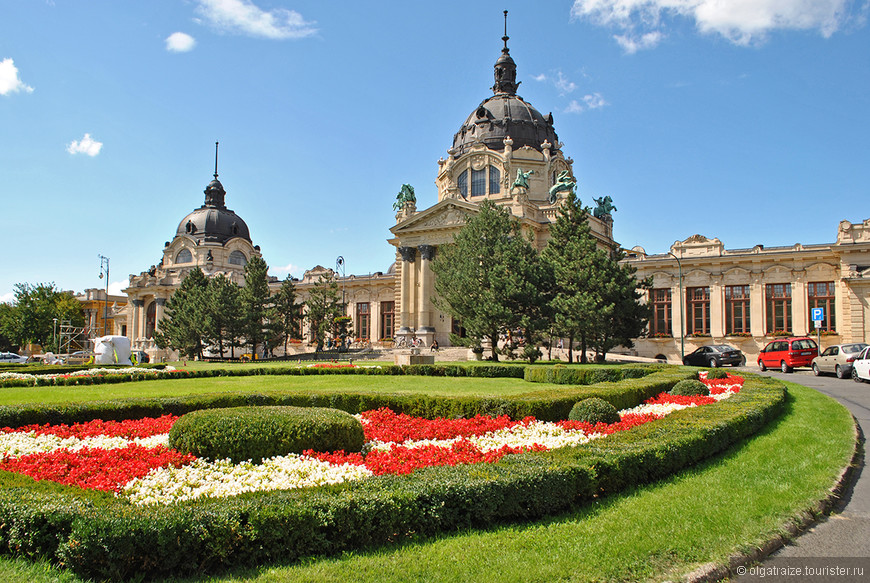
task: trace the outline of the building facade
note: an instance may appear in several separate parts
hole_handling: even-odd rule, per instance
[[[636,340],[634,349],[639,356],[679,360],[682,352],[688,353],[705,344],[729,344],[741,349],[752,363],[762,347],[775,337],[790,335],[819,335],[823,346],[837,343],[870,341],[870,223],[869,219],[857,224],[841,221],[835,242],[827,244],[797,244],[787,247],[765,247],[761,245],[748,249],[726,249],[720,240],[697,235],[675,242],[667,254],[648,254],[640,247],[633,248],[626,261],[636,267],[638,279],[652,278],[652,288],[645,293],[652,310],[648,336]],[[821,325],[818,329],[811,317],[813,308],[823,308]]]

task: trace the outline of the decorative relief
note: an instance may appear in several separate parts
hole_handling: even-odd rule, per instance
[[[421,259],[429,261],[433,260],[435,254],[436,246],[427,244],[418,246],[418,249],[420,253]]]
[[[414,263],[417,249],[414,247],[406,246],[398,247],[398,251],[404,261]]]

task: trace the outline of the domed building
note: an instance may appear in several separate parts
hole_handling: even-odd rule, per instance
[[[577,182],[573,174],[573,160],[564,156],[555,128],[552,112],[545,115],[518,95],[517,68],[508,48],[509,37],[505,34],[503,47],[494,67],[493,94],[482,101],[464,121],[455,135],[446,159],[440,158],[437,178],[438,202],[428,209],[417,211],[415,202],[409,201],[398,211],[390,242],[397,247],[396,284],[396,303],[398,314],[398,336],[417,336],[428,346],[434,338],[442,345],[449,345],[449,336],[457,324],[433,305],[434,277],[430,265],[439,245],[449,243],[465,221],[464,216],[476,213],[478,204],[487,199],[506,207],[519,219],[525,231],[532,234],[535,247],[541,251],[548,241],[550,224],[556,220],[559,207]],[[608,214],[601,218],[589,217],[591,232],[603,244],[612,245],[612,220]]]
[[[153,355],[158,351],[154,340],[154,332],[163,314],[165,304],[190,271],[198,267],[210,278],[222,274],[239,285],[244,284],[244,270],[247,263],[252,257],[261,255],[259,246],[253,246],[247,223],[225,205],[226,192],[218,177],[216,161],[214,177],[204,191],[204,203],[181,220],[171,241],[165,243],[160,264],[129,278],[129,286],[123,291],[130,297],[126,313],[126,335],[131,338],[134,349],[147,351]]]

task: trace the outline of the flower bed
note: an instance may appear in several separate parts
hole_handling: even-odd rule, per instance
[[[224,497],[246,492],[302,488],[361,479],[373,475],[408,474],[424,467],[495,462],[507,455],[574,446],[659,419],[677,410],[714,403],[739,392],[743,379],[732,375],[728,379],[706,380],[712,396],[675,396],[663,393],[633,408],[620,411],[620,422],[611,424],[568,421],[544,422],[530,417],[513,421],[508,415],[493,416],[478,415],[469,419],[425,419],[395,412],[385,408],[361,413],[367,443],[363,453],[305,451],[302,455],[289,454],[268,459],[261,464],[243,463],[235,465],[226,460],[206,461],[168,449],[168,430],[178,417],[173,415],[117,422],[99,420],[71,425],[38,425],[0,429],[0,470],[20,473],[38,480],[51,480],[63,484],[113,492],[139,505],[175,503],[207,496]]]

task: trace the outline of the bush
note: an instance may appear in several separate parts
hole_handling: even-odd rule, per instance
[[[686,396],[705,395],[709,395],[709,390],[707,386],[700,381],[692,379],[686,379],[676,383],[670,392],[671,395]]]
[[[301,453],[305,450],[360,452],[364,443],[364,436],[361,422],[349,414],[335,409],[272,406],[268,407],[239,407],[201,410],[188,413],[177,420],[170,430],[169,445],[175,450],[214,460],[229,458],[235,463],[246,460],[258,463],[265,459],[290,453]]]
[[[720,369],[716,369],[714,370],[710,370],[707,375],[707,380],[720,379],[725,379],[728,377],[728,373]]]
[[[591,424],[602,423],[609,424],[619,422],[620,418],[618,411],[614,406],[600,398],[593,397],[576,402],[569,414],[568,419],[572,421],[583,421]]]

